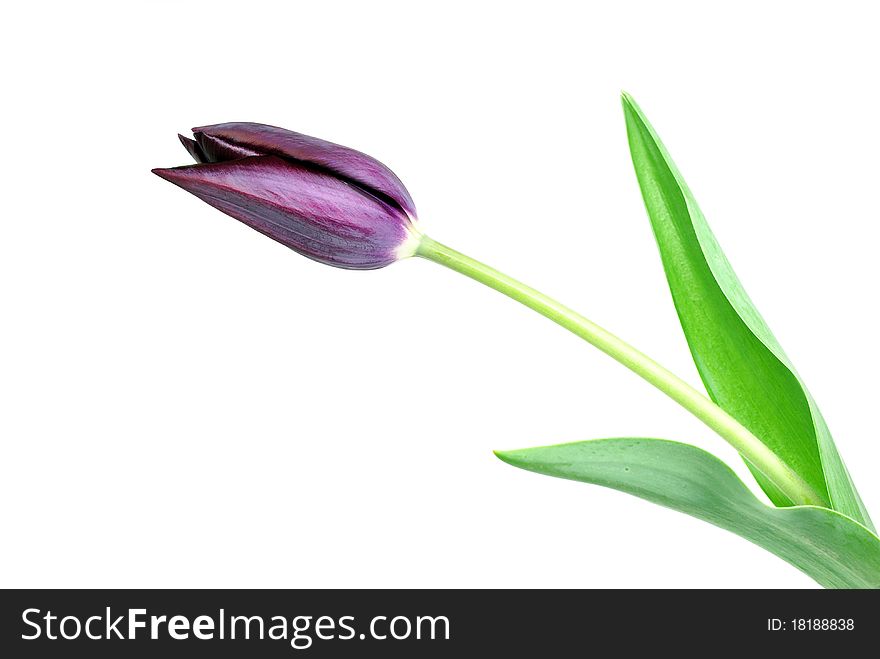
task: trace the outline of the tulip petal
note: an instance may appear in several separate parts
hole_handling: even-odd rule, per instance
[[[256,123],[235,122],[193,128],[195,137],[212,161],[226,160],[254,154],[275,155],[288,159],[313,164],[346,179],[378,197],[392,201],[414,218],[416,214],[414,202],[400,179],[385,165],[364,153],[330,142],[277,127]]]
[[[206,156],[201,146],[194,140],[185,136],[178,134],[179,139],[194,160],[198,163],[205,163],[210,161]]]
[[[222,162],[152,170],[159,176],[190,192],[209,204],[307,257],[328,264],[351,269],[371,269],[385,266],[396,260],[398,247],[408,238],[409,218],[395,205],[389,204],[342,180],[304,165],[273,156],[257,156]]]
[[[202,133],[195,133],[196,140],[202,150],[206,156],[205,162],[220,162],[238,159],[251,156],[268,155],[259,151],[249,149],[233,143],[229,142],[223,138],[206,135]]]

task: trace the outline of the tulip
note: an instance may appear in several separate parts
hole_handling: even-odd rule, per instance
[[[419,240],[414,203],[404,185],[392,171],[374,158],[349,148],[276,127],[252,123],[226,123],[193,129],[194,139],[178,136],[197,164],[183,167],[153,169],[154,173],[193,194],[214,207],[294,250],[316,261],[348,269],[370,269],[379,268],[415,253]]]
[[[743,457],[776,507],[763,506],[721,461],[696,447],[669,441],[638,438],[609,439],[498,453],[502,460],[531,471],[612,487],[690,514],[741,535],[785,559],[828,587],[877,587],[880,582],[880,542],[813,401],[740,286],[690,192],[650,124],[630,96],[623,98],[632,158],[682,324],[710,398],[631,345],[556,300],[464,254],[431,239],[416,228],[416,210],[407,189],[387,167],[361,152],[282,129],[258,124],[232,123],[194,129],[194,139],[180,137],[197,165],[153,171],[224,212],[312,259],[348,269],[379,268],[406,256],[420,256],[469,277],[525,305],[588,342],[656,387],[729,442]],[[551,241],[560,238],[559,220],[552,218],[534,223]],[[735,349],[743,353],[733,360],[724,356]]]

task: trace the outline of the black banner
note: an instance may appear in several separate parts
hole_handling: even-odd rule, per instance
[[[609,656],[655,651],[684,655],[744,650],[752,653],[775,649],[845,652],[874,642],[880,609],[878,591],[754,591],[425,590],[10,590],[0,592],[0,656],[11,657],[208,657],[337,657],[373,655],[388,657],[442,657],[480,650],[519,656],[558,653]]]

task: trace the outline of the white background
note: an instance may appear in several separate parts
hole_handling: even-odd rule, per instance
[[[388,163],[408,185],[427,233],[560,298],[699,385],[674,312],[629,159],[618,92],[624,88],[636,97],[666,142],[745,285],[815,394],[867,505],[880,517],[877,403],[878,159],[880,151],[877,18],[869,3],[620,2],[592,8],[583,3],[462,3],[214,2],[16,3],[5,10],[0,43],[3,58],[0,379],[2,586],[354,587],[814,587],[813,582],[775,557],[727,532],[620,493],[518,471],[496,460],[490,450],[614,436],[660,437],[692,442],[717,454],[748,479],[735,451],[649,385],[545,319],[451,272],[415,258],[376,272],[347,272],[309,262],[150,174],[150,168],[188,163],[175,133],[224,120],[268,122],[358,148]]]

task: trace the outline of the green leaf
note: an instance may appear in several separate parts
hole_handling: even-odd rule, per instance
[[[633,98],[623,94],[623,104],[632,159],[679,318],[700,375],[711,398],[762,441],[808,483],[830,507],[874,529],[868,516],[817,406],[789,360],[742,287],[707,224],[695,200],[665,148]],[[762,474],[749,465],[760,485],[775,504],[785,507],[793,503]],[[748,180],[745,172],[740,180]]]
[[[495,453],[500,459],[512,465],[538,473],[610,487],[688,514],[735,533],[775,554],[828,588],[880,588],[880,539],[866,527],[831,509],[809,506],[775,508],[761,503],[745,486],[729,467],[712,455],[691,445],[659,439],[615,438]]]

